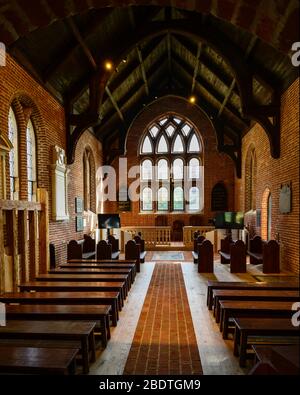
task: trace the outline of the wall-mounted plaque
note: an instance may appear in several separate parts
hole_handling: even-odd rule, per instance
[[[256,209],[256,227],[261,227],[261,209]]]
[[[80,197],[76,197],[75,200],[75,212],[78,213],[82,213],[83,211],[83,199]]]
[[[84,230],[83,219],[83,217],[81,216],[76,216],[76,232],[80,232]]]
[[[283,184],[282,186],[281,184],[279,199],[279,209],[280,213],[290,213],[291,211],[291,186],[288,184]]]

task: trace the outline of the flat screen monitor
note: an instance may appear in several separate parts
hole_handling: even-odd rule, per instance
[[[119,214],[98,214],[98,228],[101,229],[111,229],[120,228],[121,224],[120,223],[120,218]]]
[[[221,229],[243,229],[244,227],[244,216],[243,212],[224,212],[216,215],[215,220],[215,227]]]

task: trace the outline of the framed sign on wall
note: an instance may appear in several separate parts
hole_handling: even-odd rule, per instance
[[[286,214],[291,212],[291,185],[289,184],[282,184],[280,188],[279,205],[280,214],[281,213]]]
[[[75,197],[75,212],[78,213],[82,213],[83,211],[83,199],[80,197]]]
[[[76,232],[80,232],[84,230],[83,217],[84,216],[76,216]]]

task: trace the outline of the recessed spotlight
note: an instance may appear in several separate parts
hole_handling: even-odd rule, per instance
[[[122,59],[122,63],[127,63],[127,59],[123,58],[125,59]]]

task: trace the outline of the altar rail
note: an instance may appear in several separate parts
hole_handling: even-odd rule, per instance
[[[185,247],[193,248],[194,234],[195,232],[199,231],[201,235],[205,236],[206,237],[209,232],[215,231],[215,227],[213,226],[184,226],[183,229],[183,240]],[[216,245],[217,243],[217,236],[214,232],[213,239],[214,240],[209,240],[213,243],[212,244]]]
[[[49,222],[48,217],[48,192],[44,189],[37,189],[38,202],[0,200],[0,292],[14,291],[18,290],[18,284],[25,281],[34,280],[39,273],[46,273],[49,268],[49,233],[48,226]]]
[[[143,227],[121,227],[122,235],[122,245],[128,241],[128,236],[127,238],[125,234],[130,235],[129,239],[131,239],[141,231],[142,237],[145,241],[145,248],[149,250],[153,249],[155,246],[170,245],[171,243],[171,226],[145,226]]]

